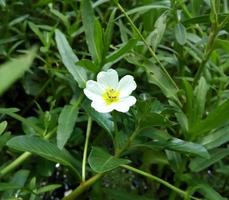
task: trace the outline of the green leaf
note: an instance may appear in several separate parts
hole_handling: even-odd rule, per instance
[[[18,108],[0,108],[0,113],[3,114],[10,114],[20,111]]]
[[[200,16],[187,19],[185,19],[182,23],[185,25],[189,26],[193,24],[209,24],[210,22],[210,15],[208,14],[204,15],[202,15]],[[223,21],[228,15],[228,13],[224,13],[220,14],[220,12],[218,15],[219,21]]]
[[[112,63],[113,64],[119,60],[123,58],[123,56],[127,53],[136,45],[137,41],[136,39],[131,39],[126,43],[121,46],[121,47],[110,54],[106,57],[106,61],[104,62],[108,63]]]
[[[7,6],[6,5],[6,0],[0,0],[0,5],[3,7]]]
[[[205,147],[200,144],[195,143],[186,141],[173,137],[166,133],[155,129],[146,129],[142,131],[141,135],[153,139],[152,143],[153,145],[157,145],[163,148],[180,152],[185,153],[189,153],[200,156],[205,158],[209,158],[209,154]]]
[[[191,127],[197,123],[201,120],[204,114],[205,110],[205,106],[207,94],[209,87],[204,77],[201,77],[193,93],[189,96],[187,96],[187,98],[191,98],[192,103],[189,103],[189,108],[188,112],[189,118],[189,126]]]
[[[114,121],[113,123],[112,118],[110,114],[108,113],[100,113],[94,110],[91,106],[89,101],[87,100],[85,100],[82,104],[83,109],[91,116],[93,120],[94,120],[109,133],[112,138],[112,133],[114,130]]]
[[[18,112],[20,110],[16,108],[0,108],[0,113],[3,114],[8,115],[13,118],[14,118],[19,121],[26,125],[27,126],[33,128],[36,132],[40,134],[43,133],[43,130],[35,124],[32,122],[34,121],[28,120],[25,118],[24,118],[18,114],[14,112]]]
[[[22,169],[22,170],[17,171],[12,177],[9,183],[10,184],[15,185],[13,186],[17,186],[17,188],[11,188],[10,190],[10,188],[2,194],[1,198],[4,199],[10,199],[10,197],[14,196],[14,195],[16,191],[16,189],[20,189],[24,187],[26,182],[28,179],[30,172],[31,171],[27,170]],[[1,185],[0,187],[1,189]]]
[[[0,191],[4,191],[9,190],[17,189],[21,188],[20,185],[18,185],[14,183],[0,183]]]
[[[78,106],[72,105],[65,105],[60,114],[58,119],[57,134],[57,145],[61,150],[67,142],[71,135],[73,131],[78,115],[78,110],[79,110]]]
[[[61,22],[65,25],[65,26],[68,30],[69,28],[70,24],[69,26],[68,16],[63,15],[62,13],[57,10],[53,8],[53,4],[49,4],[50,12],[58,18],[59,18]]]
[[[94,28],[94,40],[98,54],[98,57],[96,61],[98,61],[95,63],[98,63],[99,67],[103,60],[104,56],[104,33],[101,25],[98,19],[95,19]]]
[[[208,135],[200,139],[199,142],[203,145],[208,149],[212,149],[218,147],[223,144],[227,143],[229,140],[229,126],[226,126],[226,127],[219,129]]]
[[[38,194],[40,194],[52,191],[61,187],[63,185],[57,184],[50,184],[52,185],[47,185],[40,188],[35,192]]]
[[[215,48],[222,49],[226,51],[228,54],[229,52],[229,41],[228,40],[216,39],[215,44],[214,43]]]
[[[229,155],[229,149],[223,148],[221,149],[214,149],[214,150],[210,152],[210,157],[209,159],[203,158],[196,158],[192,159],[189,166],[192,171],[195,172],[199,172],[207,168],[213,164],[214,164],[219,161],[225,157]]]
[[[36,48],[33,48],[27,51],[29,52],[25,55],[21,56],[6,63],[0,66],[0,72],[1,76],[0,81],[0,96],[4,92],[18,79],[23,76],[24,72],[28,70],[31,65],[34,58],[35,58],[36,52]]]
[[[94,64],[91,60],[84,59],[79,61],[75,64],[78,65],[87,69],[95,73],[97,73],[98,72],[100,68],[99,65]]]
[[[96,173],[101,173],[109,171],[118,167],[121,165],[127,164],[131,162],[130,161],[126,159],[123,159],[117,158],[111,155],[102,149],[101,148],[93,147],[88,159],[89,164],[93,171],[98,172]]]
[[[60,150],[57,146],[47,141],[37,137],[29,136],[16,136],[8,141],[7,144],[9,147],[20,151],[27,151],[31,153],[35,154],[52,161],[55,162],[60,163],[66,166],[68,166],[80,177],[78,170],[75,168],[79,165],[77,160],[74,159],[68,151],[64,149]]]
[[[11,136],[10,132],[5,132],[4,134],[0,135],[0,152],[2,149],[10,138],[11,138]]]
[[[154,51],[160,43],[162,39],[166,28],[167,12],[163,13],[156,21],[154,27],[154,29],[147,38],[147,42],[153,47]]]
[[[195,136],[199,136],[205,134],[210,131],[214,129],[219,128],[227,122],[229,121],[229,99],[219,106],[213,111],[203,120],[201,120],[192,127],[191,126],[190,133],[191,135]]]
[[[142,14],[152,9],[170,9],[170,7],[165,5],[162,5],[161,2],[158,4],[155,3],[154,5],[153,3],[149,5],[140,6],[129,10],[126,12],[128,15],[136,14],[134,13]],[[123,15],[119,16],[121,17],[125,16]]]
[[[195,193],[197,191],[202,194],[205,198],[203,199],[212,200],[226,200],[216,191],[207,183],[201,179],[200,180],[198,176],[196,176],[189,174],[183,174],[185,175],[181,175],[181,177],[180,177],[182,181],[187,182],[187,183],[189,186],[188,190],[186,190],[189,195],[191,195]]]
[[[195,110],[196,116],[194,117],[198,119],[197,120],[202,118],[203,115],[205,110],[205,106],[207,94],[209,87],[209,86],[206,81],[204,77],[201,77],[196,88],[195,89],[193,95],[194,93],[194,98],[193,96],[196,106]]]
[[[175,37],[177,41],[180,45],[184,45],[185,44],[187,39],[187,35],[186,30],[183,24],[179,23],[175,26]]]
[[[60,30],[56,29],[55,32],[55,38],[57,45],[58,50],[61,56],[62,61],[67,69],[74,78],[78,84],[80,86],[78,87],[84,88],[87,80],[87,77],[85,69],[81,67],[76,65],[75,63],[79,61],[79,60],[75,54],[74,53],[67,40],[65,36]]]
[[[139,126],[142,128],[157,126],[166,127],[164,126],[169,126],[170,124],[168,120],[162,115],[157,113],[146,113],[143,118],[142,117],[139,121]]]
[[[7,121],[4,121],[0,123],[0,135],[4,132],[7,126]]]
[[[114,26],[115,19],[116,9],[117,11],[116,7],[115,10],[114,8],[111,14],[108,22],[107,25],[104,35],[105,45],[105,52],[106,54],[109,49],[112,39]]]
[[[200,14],[201,6],[203,2],[202,0],[193,0],[191,4],[192,4],[192,9],[191,9],[194,15],[195,16]]]
[[[100,63],[102,59],[102,53],[100,44],[102,43],[102,38],[101,34],[99,37],[98,31],[100,31],[95,29],[99,26],[101,26],[97,24],[100,23],[97,21],[96,23],[96,20],[93,9],[92,4],[90,0],[83,0],[85,1],[81,1],[81,13],[84,31],[86,36],[86,40],[89,50],[90,53],[94,61],[98,61]]]
[[[177,152],[169,150],[166,150],[165,152],[171,168],[174,172],[178,172],[178,173],[183,171],[185,168],[185,162],[183,162],[181,154]]]
[[[103,189],[105,193],[109,198],[109,199],[114,200],[156,200],[153,198],[148,198],[141,195],[137,195],[131,192],[127,191],[123,191],[119,189]]]
[[[10,182],[10,183],[14,183],[16,185],[20,185],[21,188],[24,187],[27,180],[29,176],[30,172],[29,170],[22,169],[18,171],[13,175],[13,176]]]
[[[179,105],[181,104],[177,95],[178,91],[178,87],[175,85],[174,84],[166,73],[159,67],[150,62],[146,62],[144,65],[145,68],[147,73],[149,82],[156,85],[161,89],[165,96],[174,101]]]
[[[28,23],[30,28],[36,35],[40,40],[44,46],[45,44],[46,46],[46,42],[44,37],[42,33],[37,25],[31,22]]]

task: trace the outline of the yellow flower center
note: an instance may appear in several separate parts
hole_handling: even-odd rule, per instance
[[[102,96],[107,105],[109,105],[115,102],[118,102],[119,100],[120,92],[112,88],[107,88],[103,94]]]

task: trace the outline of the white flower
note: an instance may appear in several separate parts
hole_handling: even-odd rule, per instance
[[[128,75],[124,76],[119,82],[118,75],[118,74],[115,70],[111,69],[110,68],[107,72],[103,71],[97,74],[97,82],[92,80],[87,81],[86,86],[84,90],[85,95],[91,100],[92,100],[91,106],[97,111],[103,113],[107,113],[116,110],[120,112],[128,112],[129,108],[135,104],[136,103],[136,99],[134,96],[130,96],[131,92],[136,89],[136,84],[134,80],[133,76]]]

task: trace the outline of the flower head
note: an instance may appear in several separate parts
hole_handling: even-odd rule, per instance
[[[92,101],[91,105],[95,110],[99,112],[106,113],[116,110],[120,112],[128,112],[129,108],[136,103],[136,99],[134,96],[130,96],[131,92],[136,89],[136,84],[134,80],[133,76],[128,75],[124,76],[119,82],[118,75],[118,74],[115,70],[111,69],[110,68],[107,72],[103,71],[97,74],[97,81],[90,80],[86,82],[86,87],[84,90],[85,95]]]

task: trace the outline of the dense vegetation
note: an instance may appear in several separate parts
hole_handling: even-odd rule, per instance
[[[228,199],[229,195],[229,88],[229,0],[127,0],[123,1],[113,0],[36,0],[0,0],[0,151],[0,197],[4,200],[72,199],[113,200],[149,200],[202,199],[215,200]],[[100,113],[91,108],[91,102],[83,93],[87,80],[95,80],[97,73],[115,68],[121,78],[127,74],[133,76],[137,84],[137,88],[133,94],[137,100],[136,104],[126,113],[115,111],[108,113]]]

